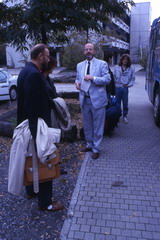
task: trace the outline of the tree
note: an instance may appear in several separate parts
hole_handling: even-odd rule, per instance
[[[7,3],[12,1],[5,0],[3,4],[0,4],[0,9],[4,16],[0,18],[0,32],[4,32],[0,36],[0,41],[10,43],[20,49],[25,49],[29,39],[34,43],[41,42],[46,43],[57,42],[59,43],[68,41],[67,36],[67,32],[76,30],[81,31],[85,31],[87,32],[91,29],[97,32],[101,32],[103,28],[103,23],[109,20],[110,16],[121,16],[128,8],[129,4],[133,5],[134,4],[132,0],[126,1],[126,0],[118,2],[117,0],[75,0],[25,0],[21,3],[20,1],[12,0],[13,6],[7,7]]]

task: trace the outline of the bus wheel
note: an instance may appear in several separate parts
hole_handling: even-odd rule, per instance
[[[155,97],[154,106],[154,119],[157,126],[160,127],[160,96],[159,89],[157,89]]]

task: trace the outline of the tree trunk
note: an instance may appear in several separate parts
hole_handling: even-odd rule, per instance
[[[47,38],[46,31],[43,26],[41,29],[42,43],[47,44]]]

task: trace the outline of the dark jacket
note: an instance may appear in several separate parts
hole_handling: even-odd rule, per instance
[[[37,129],[37,124],[38,118],[42,118],[50,128],[51,124],[51,104],[47,93],[45,80],[42,74],[39,70],[33,63],[29,62],[21,71],[18,77],[17,84],[17,91],[18,95],[17,104],[17,122],[18,124],[27,119],[29,120],[29,126],[31,133],[35,140],[36,137]]]

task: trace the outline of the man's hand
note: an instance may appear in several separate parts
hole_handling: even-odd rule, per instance
[[[75,85],[76,85],[76,89],[79,90],[80,90],[80,85],[82,85],[78,82],[76,82]]]
[[[93,81],[94,79],[94,77],[90,75],[85,75],[84,78],[85,81]]]

